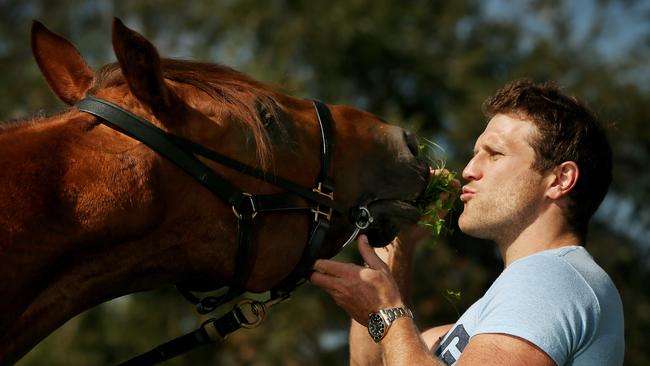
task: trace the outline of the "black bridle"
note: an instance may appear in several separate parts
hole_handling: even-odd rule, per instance
[[[341,248],[351,242],[361,230],[366,229],[373,220],[368,209],[364,205],[346,209],[334,200],[334,183],[331,166],[334,143],[334,128],[331,114],[327,106],[319,101],[313,101],[321,132],[321,169],[314,188],[307,188],[285,179],[244,164],[179,136],[165,132],[148,121],[108,101],[90,96],[74,104],[78,109],[100,118],[104,124],[141,142],[180,168],[213,193],[231,206],[238,223],[237,246],[234,271],[227,293],[219,297],[198,298],[189,291],[186,284],[177,284],[179,291],[190,301],[196,304],[198,311],[203,314],[211,312],[219,305],[233,299],[245,291],[245,284],[251,273],[251,234],[253,222],[258,213],[285,211],[304,211],[313,215],[309,238],[300,260],[291,273],[271,290],[271,304],[286,299],[295,288],[303,282],[317,259],[333,256],[337,253],[323,246],[333,214],[342,215],[356,225],[354,231]],[[218,163],[287,190],[281,193],[259,195],[241,191],[198,159],[197,155]],[[248,322],[233,310],[233,318],[225,321],[219,330],[219,324],[214,324],[217,332],[222,337],[236,329],[236,324],[245,326]],[[166,355],[159,360],[153,358],[129,364],[151,364],[170,358]],[[205,323],[197,332],[193,337],[206,337]]]

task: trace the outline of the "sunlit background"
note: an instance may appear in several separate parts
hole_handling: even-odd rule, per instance
[[[366,109],[439,144],[445,150],[438,152],[450,168],[460,173],[485,122],[480,109],[481,102],[506,82],[523,76],[538,81],[555,80],[569,93],[582,98],[612,125],[609,134],[615,155],[614,184],[592,225],[587,248],[614,280],[623,298],[626,321],[626,365],[649,365],[650,303],[650,112],[650,2],[639,0],[507,1],[503,0],[409,1],[361,0],[331,1],[249,0],[181,1],[89,1],[0,0],[0,120],[60,112],[64,107],[49,90],[31,57],[28,34],[33,18],[72,41],[94,68],[115,60],[111,46],[110,23],[114,15],[150,39],[165,57],[211,61],[232,66],[289,94]],[[30,352],[18,365],[111,365],[196,328],[203,319],[171,287],[115,300],[75,317]],[[326,365],[347,363],[347,328],[350,320],[321,290],[307,284],[295,293],[291,301],[273,309],[265,324],[254,330],[239,330],[223,343],[201,349],[171,361],[169,365]],[[420,327],[454,322],[460,313],[481,296],[502,268],[494,245],[467,237],[456,230],[450,237],[422,246],[416,260],[416,279],[411,298]],[[356,259],[355,249],[350,248],[340,255],[349,260]]]

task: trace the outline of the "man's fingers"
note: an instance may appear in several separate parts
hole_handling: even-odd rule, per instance
[[[330,275],[317,272],[312,272],[309,278],[310,282],[315,285],[321,287],[326,290],[330,290],[335,289],[337,284],[338,278]]]
[[[341,277],[349,273],[358,271],[358,267],[352,264],[339,262],[337,261],[322,259],[320,259],[315,262],[313,269],[314,271],[319,272],[323,274],[327,274],[332,276]]]
[[[361,255],[364,260],[370,268],[378,270],[388,270],[386,265],[377,255],[373,248],[369,244],[367,236],[362,234],[358,238],[358,248]]]

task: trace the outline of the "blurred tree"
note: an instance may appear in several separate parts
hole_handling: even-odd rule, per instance
[[[30,56],[28,31],[31,19],[36,18],[74,42],[95,68],[114,59],[110,45],[110,19],[114,14],[151,39],[164,56],[222,62],[298,96],[312,97],[366,109],[442,144],[449,167],[460,171],[468,158],[474,141],[484,126],[480,103],[506,81],[521,77],[542,80],[553,79],[592,105],[604,119],[616,123],[610,134],[615,156],[615,179],[609,212],[617,212],[625,202],[632,202],[632,214],[623,217],[639,227],[650,228],[650,171],[650,127],[645,121],[649,111],[648,68],[649,32],[640,25],[625,24],[627,29],[639,29],[627,49],[614,43],[626,34],[610,14],[622,14],[646,25],[650,11],[641,0],[624,1],[600,0],[573,2],[531,0],[519,2],[465,0],[452,2],[420,0],[401,1],[357,0],[338,2],[275,0],[264,2],[248,0],[194,1],[181,4],[168,0],[97,2],[82,0],[57,1],[0,1],[0,76],[3,87],[0,91],[0,116],[6,120],[36,113],[51,113],[63,107],[48,90]],[[169,288],[154,292],[134,295],[105,304],[76,317],[35,348],[19,365],[113,364],[196,327],[202,319]],[[283,365],[340,364],[348,362],[345,335],[348,318],[320,291],[306,284],[295,294],[293,300],[273,309],[268,320],[259,329],[238,331],[222,345],[203,348],[167,363],[173,365],[212,363],[227,365]],[[493,245],[467,237],[458,231],[432,248],[424,246],[419,252],[412,297],[421,327],[451,322],[485,291],[502,267]],[[593,225],[588,249],[615,280],[623,298],[626,318],[626,365],[650,365],[650,355],[643,343],[650,327],[649,237],[632,234],[613,217],[602,213]],[[354,260],[354,250],[346,250],[340,257]],[[459,300],[447,292],[461,292]]]

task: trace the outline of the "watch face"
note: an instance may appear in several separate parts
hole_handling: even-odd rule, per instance
[[[368,331],[371,337],[376,341],[380,340],[383,336],[385,329],[385,325],[380,315],[376,313],[370,314],[368,326]]]

